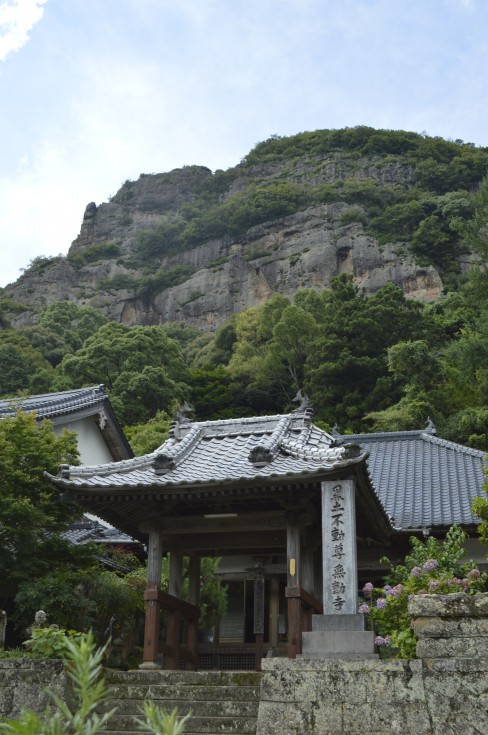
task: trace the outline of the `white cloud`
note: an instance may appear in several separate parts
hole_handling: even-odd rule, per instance
[[[48,0],[13,0],[9,2],[0,3],[0,61],[5,60],[10,53],[17,51],[25,45],[29,39],[29,33],[42,17],[44,12],[43,6]]]

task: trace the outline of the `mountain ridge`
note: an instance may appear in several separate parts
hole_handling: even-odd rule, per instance
[[[34,322],[37,311],[59,299],[98,308],[109,318],[130,325],[150,325],[180,320],[204,330],[213,330],[244,308],[266,301],[276,292],[289,297],[302,288],[326,288],[336,274],[350,273],[367,294],[373,294],[390,280],[410,297],[426,301],[438,299],[448,281],[469,268],[473,257],[463,246],[453,224],[456,218],[469,216],[469,196],[488,169],[488,150],[400,131],[380,131],[364,127],[333,131],[316,131],[286,138],[273,137],[257,145],[241,163],[226,171],[213,172],[202,166],[190,166],[164,173],[141,175],[137,181],[126,181],[108,203],[86,205],[82,226],[66,257],[39,258],[3,293],[18,305],[26,305],[10,316],[14,327]]]

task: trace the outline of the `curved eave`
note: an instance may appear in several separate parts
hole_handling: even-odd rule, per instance
[[[91,467],[83,467],[76,479],[67,478],[45,472],[44,476],[59,488],[81,495],[96,495],[100,494],[121,495],[147,493],[158,495],[163,493],[167,490],[173,492],[179,489],[185,492],[207,488],[226,486],[230,488],[240,486],[261,486],[269,483],[274,485],[315,481],[328,478],[338,473],[342,474],[345,468],[352,468],[364,462],[368,456],[367,451],[357,457],[335,462],[331,467],[320,466],[309,471],[303,472],[272,473],[258,472],[251,477],[247,476],[214,478],[202,481],[192,480],[187,482],[173,481],[166,475],[154,477],[154,481],[150,483],[131,480],[123,484],[111,485],[104,476],[90,472]],[[90,484],[82,479],[91,477],[92,481]],[[92,484],[98,478],[102,481],[98,484]],[[115,469],[116,465],[110,464]],[[71,468],[75,471],[79,468]]]

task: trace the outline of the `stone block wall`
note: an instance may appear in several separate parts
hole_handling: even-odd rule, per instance
[[[488,656],[488,593],[473,596],[460,593],[448,595],[421,595],[412,599],[409,604],[409,612],[412,617],[412,624],[417,640],[416,654],[420,658],[476,658]]]
[[[69,686],[63,662],[59,660],[11,659],[0,659],[0,721],[18,717],[22,708],[28,708],[38,713],[42,713],[51,700],[46,691],[48,688],[67,702],[69,695]]]
[[[418,653],[423,657],[416,660],[366,660],[358,661],[302,659],[264,659],[258,720],[257,735],[362,735],[366,732],[376,735],[475,735],[488,732],[488,594],[471,596],[461,595],[426,595],[413,599],[410,606],[415,633],[419,636]]]
[[[478,735],[488,733],[488,593],[476,596],[456,595],[425,595],[414,599],[410,605],[414,628],[419,638],[418,651],[423,657],[416,660],[323,660],[302,658],[293,660],[277,658],[263,660],[256,735],[418,735]],[[42,713],[50,700],[45,691],[48,687],[68,702],[70,687],[61,661],[17,660],[0,660],[0,721],[17,716],[23,706]],[[160,672],[165,681],[173,675],[185,678],[185,672]],[[245,731],[254,734],[254,726]]]

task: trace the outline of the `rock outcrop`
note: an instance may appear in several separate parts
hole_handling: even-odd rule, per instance
[[[35,312],[52,302],[65,299],[101,309],[109,318],[131,325],[148,325],[181,320],[205,330],[212,330],[239,311],[269,299],[276,291],[290,298],[298,289],[327,287],[335,275],[348,272],[367,294],[372,294],[388,282],[394,282],[410,297],[426,301],[437,299],[442,290],[441,276],[432,265],[419,265],[402,242],[380,245],[376,239],[367,234],[361,221],[362,206],[338,201],[300,207],[293,213],[271,219],[235,234],[208,239],[191,247],[156,255],[153,260],[143,261],[140,249],[141,233],[153,233],[166,224],[191,218],[191,206],[205,188],[214,186],[216,174],[203,167],[188,167],[165,174],[143,175],[135,182],[126,181],[111,201],[98,206],[92,202],[86,207],[80,232],[66,258],[42,259],[5,291],[9,296],[29,309],[12,317],[12,324],[19,326],[35,320]],[[347,155],[335,153],[307,162],[285,163],[233,169],[217,201],[223,202],[245,190],[250,181],[290,182],[309,188],[345,180],[372,181],[379,186],[412,185],[412,170],[394,160],[382,161],[375,157],[351,160]],[[161,283],[145,290],[140,286],[155,273],[162,275]],[[164,274],[177,274],[176,279],[164,279]]]

